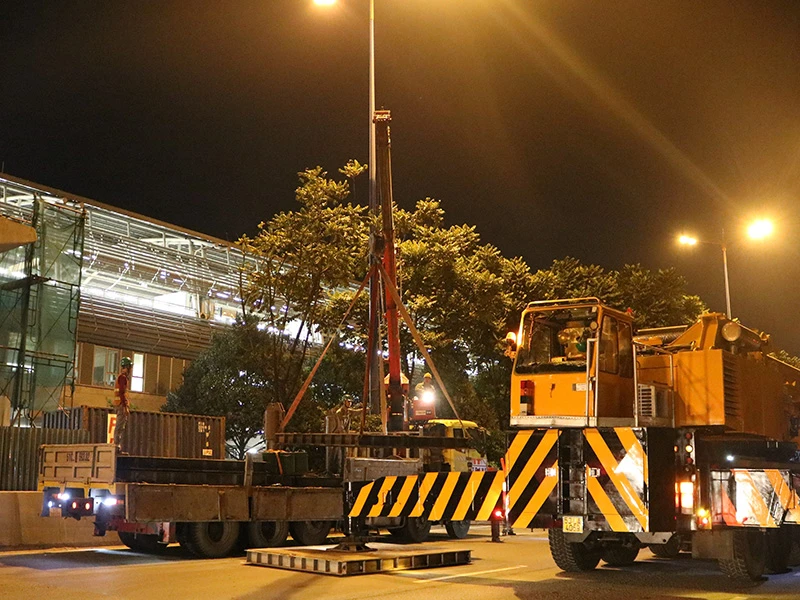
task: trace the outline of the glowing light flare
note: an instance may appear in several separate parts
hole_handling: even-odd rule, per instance
[[[336,4],[336,0],[314,0],[314,4],[318,5],[319,6],[331,6],[335,4]]]
[[[698,244],[698,239],[690,235],[685,234],[681,234],[678,238],[678,243],[682,245],[689,246],[694,246]]]
[[[770,236],[774,231],[774,226],[771,220],[763,218],[756,220],[749,225],[747,229],[747,233],[750,238],[756,240],[760,240]]]
[[[681,481],[679,485],[680,505],[682,509],[691,513],[694,507],[694,484],[690,481]]]

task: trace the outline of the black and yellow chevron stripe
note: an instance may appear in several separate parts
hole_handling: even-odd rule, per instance
[[[557,429],[520,431],[515,435],[506,455],[506,467],[508,474],[508,519],[511,524],[520,527],[529,527],[532,520],[544,509],[551,513],[555,511],[555,489],[559,479],[558,473],[557,443],[560,433]]]
[[[500,506],[504,476],[502,470],[466,473],[431,473],[415,476],[390,476],[378,479],[363,486],[356,496],[348,517],[424,517],[430,520],[471,520],[488,521],[494,508]]]
[[[649,512],[647,500],[647,490],[649,473],[644,441],[644,430],[625,427],[611,429],[586,429],[583,433],[586,444],[584,450],[586,469],[585,478],[588,495],[587,513],[592,516],[596,527],[617,532],[649,532]]]
[[[800,498],[792,485],[792,474],[789,470],[771,469],[737,469],[712,472],[712,486],[713,496],[712,517],[713,523],[731,526],[747,526],[763,528],[777,528],[783,523],[800,523]]]

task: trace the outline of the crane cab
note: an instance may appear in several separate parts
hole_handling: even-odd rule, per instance
[[[604,305],[596,297],[530,303],[523,312],[519,332],[512,337],[511,354],[514,359],[511,388],[510,425],[517,427],[570,426],[620,426],[633,425],[635,398],[634,358],[631,315]]]

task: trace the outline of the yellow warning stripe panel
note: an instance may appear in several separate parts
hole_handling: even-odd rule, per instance
[[[534,432],[529,430],[518,432],[513,439],[511,444],[508,449],[505,456],[505,466],[508,472],[510,472],[513,466],[517,461]]]
[[[488,474],[484,472],[473,472],[470,476],[461,498],[452,517],[452,520],[464,520],[467,512],[472,504],[483,477]]]
[[[375,517],[379,516],[383,508],[388,493],[396,482],[397,476],[387,476],[382,485],[378,495],[378,500],[374,506],[370,510],[366,516],[369,517]]]
[[[557,441],[560,431],[551,429],[546,432],[542,438],[530,459],[525,466],[517,479],[513,484],[508,494],[509,502],[509,507],[514,507],[545,459]]]
[[[649,485],[649,480],[648,457],[634,431],[630,428],[625,427],[615,428],[615,431],[626,452],[626,458],[634,462],[637,468],[642,472],[645,485]]]
[[[401,512],[406,505],[411,494],[419,479],[415,476],[409,476],[404,482],[397,499],[394,505],[388,515],[390,517],[399,517]]]
[[[459,478],[459,472],[448,473],[448,474],[441,491],[433,506],[428,519],[433,521],[441,519],[450,500]]]
[[[795,523],[800,523],[800,498],[797,493],[792,490],[791,492],[792,500],[792,507],[790,508],[785,520],[786,522]]]
[[[495,473],[493,481],[484,501],[476,516],[476,521],[486,521],[490,519],[492,512],[498,504],[501,496],[505,479],[505,472],[499,471]]]
[[[637,518],[644,531],[648,531],[648,514],[642,500],[634,489],[626,476],[617,472],[618,464],[603,438],[597,429],[588,429],[584,431],[585,437],[594,451],[612,482],[617,489],[633,515]]]
[[[614,532],[629,532],[628,528],[625,522],[619,514],[616,508],[596,478],[589,476],[587,466],[586,485],[587,489],[611,528]]]
[[[536,515],[559,481],[557,476],[547,476],[542,481],[534,494],[523,511],[518,516],[513,525],[524,528],[528,526],[532,520]],[[557,473],[558,465],[557,460],[553,467]]]
[[[421,517],[424,511],[424,503],[436,480],[438,473],[426,473],[424,476],[420,485],[417,503],[409,515],[411,517]]]
[[[794,500],[789,486],[780,470],[774,469],[765,469],[764,472],[769,480],[779,501],[782,508],[787,511],[793,508]]]
[[[355,517],[359,516],[376,482],[371,482],[361,488],[349,514],[350,517]]]
[[[757,525],[765,527],[776,527],[775,523],[763,498],[750,473],[746,470],[734,470],[736,485],[736,502],[737,510],[740,510],[740,502],[746,501],[755,520]],[[751,522],[745,522],[744,525],[755,525]]]

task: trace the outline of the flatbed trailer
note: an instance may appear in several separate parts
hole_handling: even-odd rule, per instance
[[[39,488],[43,495],[42,516],[94,518],[96,536],[117,530],[124,544],[142,551],[157,552],[176,540],[200,557],[219,557],[244,547],[272,547],[282,545],[289,533],[304,546],[324,543],[333,527],[344,526],[347,516],[346,506],[356,492],[376,478],[416,475],[424,470],[420,458],[348,458],[343,475],[321,476],[274,466],[249,456],[246,461],[147,457],[121,454],[113,444],[81,444],[77,445],[45,445],[40,449]],[[374,449],[390,454],[418,454],[421,448],[454,449],[470,446],[470,440],[417,435],[345,434],[287,434],[283,443]],[[368,516],[361,524],[371,528],[386,527],[393,535],[412,542],[426,539],[432,520],[386,513]],[[438,519],[453,537],[464,537],[470,525],[465,520]],[[451,473],[456,477],[469,474]]]

